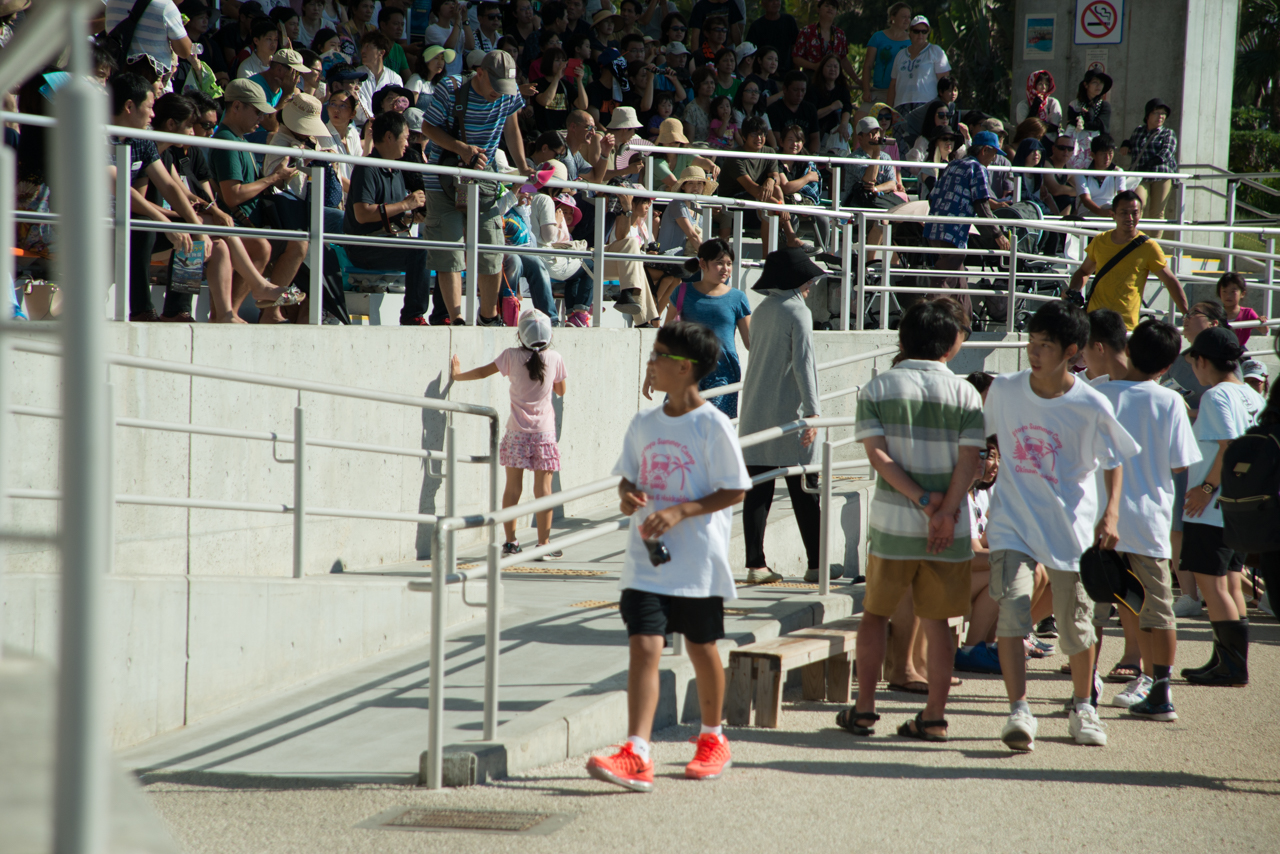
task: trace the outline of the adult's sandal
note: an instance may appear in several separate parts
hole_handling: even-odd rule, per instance
[[[291,306],[299,304],[306,299],[307,295],[298,289],[296,285],[290,285],[277,299],[261,299],[255,300],[256,306],[260,309]]]
[[[837,725],[858,736],[870,736],[875,734],[874,724],[880,720],[879,714],[858,712],[855,706],[850,706],[837,714],[836,719]],[[867,726],[862,722],[871,724]]]
[[[944,742],[948,740],[948,736],[944,734],[931,733],[927,730],[949,727],[946,719],[928,720],[923,720],[923,713],[919,712],[913,719],[902,724],[897,731],[899,736],[918,739],[931,742]]]

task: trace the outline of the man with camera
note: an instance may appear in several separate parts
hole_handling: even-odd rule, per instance
[[[516,63],[505,51],[488,52],[472,78],[445,77],[439,83],[425,113],[423,131],[428,140],[427,163],[489,171],[501,136],[520,173],[531,174],[524,157],[524,143],[516,116],[525,104],[518,87]],[[478,233],[466,235],[467,187],[449,176],[426,175],[426,206],[422,232],[426,240],[459,243],[459,249],[429,249],[429,266],[437,271],[439,284],[452,324],[461,322],[461,275],[465,253],[461,245],[467,236],[481,244],[504,244],[502,219],[495,203],[505,188],[498,182],[484,181],[479,184]],[[471,272],[480,297],[479,325],[502,326],[496,307],[503,261],[501,252],[481,252],[478,269]],[[424,316],[402,316],[402,325],[426,325]]]

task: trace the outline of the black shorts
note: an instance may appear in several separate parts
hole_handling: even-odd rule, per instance
[[[1226,576],[1230,572],[1240,572],[1243,568],[1243,558],[1223,543],[1223,527],[1188,521],[1184,523],[1180,565],[1181,570],[1203,575],[1221,577]]]
[[[709,643],[725,637],[722,597],[692,598],[672,596],[628,588],[623,590],[620,603],[620,612],[626,626],[629,637],[636,635],[663,635],[681,633],[691,643],[700,644]]]

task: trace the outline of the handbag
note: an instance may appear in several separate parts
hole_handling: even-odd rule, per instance
[[[521,308],[521,298],[516,285],[511,282],[504,267],[499,295],[499,311],[505,326],[512,328],[517,327]]]
[[[465,142],[466,118],[472,79],[468,78],[455,91],[453,114],[454,121],[451,134],[455,139]],[[467,207],[467,186],[472,180],[443,174],[439,178],[441,189],[447,199],[453,202],[455,209],[465,211]],[[495,172],[495,164],[492,158],[482,167],[476,165],[475,160],[463,165],[460,155],[444,148],[438,162],[440,166],[463,167],[485,171]],[[479,181],[479,206],[481,210],[486,210],[495,204],[502,186],[499,181]]]

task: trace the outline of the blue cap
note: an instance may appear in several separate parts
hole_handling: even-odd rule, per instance
[[[602,67],[607,66],[612,66],[614,62],[621,57],[621,53],[619,49],[615,48],[609,48],[602,52],[598,59],[598,65]]]
[[[972,150],[983,147],[991,147],[1000,150],[999,140],[996,134],[990,131],[983,131],[974,135],[969,145],[969,149]]]

